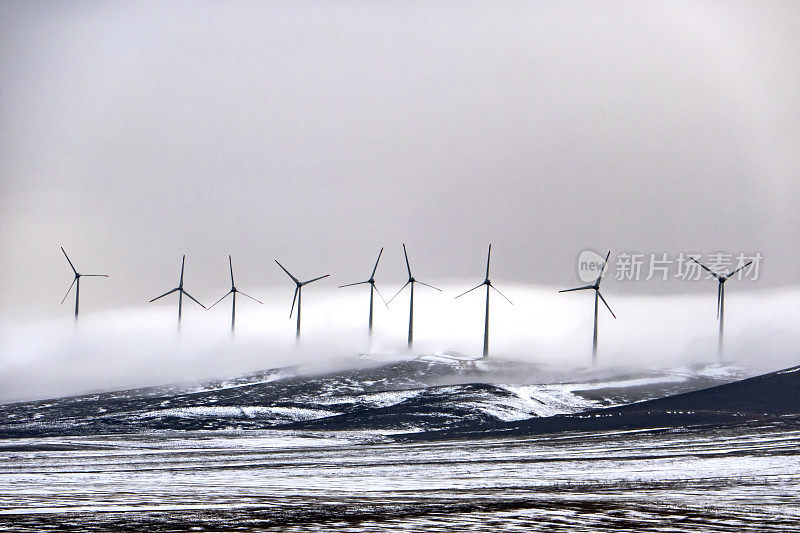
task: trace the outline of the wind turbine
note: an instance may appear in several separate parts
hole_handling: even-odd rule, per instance
[[[483,353],[483,357],[488,357],[489,332],[489,301],[490,289],[493,289],[511,304],[514,304],[492,284],[489,278],[489,273],[491,249],[491,245],[490,243],[487,258],[486,272],[485,279],[482,283],[455,297],[456,299],[485,285],[486,287],[486,297],[485,320],[484,334]]]
[[[74,284],[76,287],[75,307],[74,316],[77,321],[79,310],[79,297],[80,277],[109,277],[108,275],[88,274],[82,274],[78,273],[65,251],[63,247],[60,247],[74,273],[74,278],[70,286],[61,303],[63,305]]]
[[[275,261],[278,265],[295,283],[296,287],[290,312],[290,319],[292,315],[295,302],[296,300],[298,309],[296,332],[296,339],[299,339],[300,334],[301,314],[301,307],[302,287],[318,280],[328,277],[330,274],[323,275],[306,281],[301,282],[276,260]]]
[[[403,247],[406,265],[407,265],[408,276],[408,281],[401,288],[389,301],[390,304],[409,284],[411,286],[410,297],[409,317],[408,338],[408,348],[411,348],[413,341],[413,318],[414,296],[414,284],[418,283],[441,292],[441,289],[417,280],[413,276],[410,267],[405,244],[403,242]]]
[[[369,280],[338,286],[341,288],[365,284],[370,284],[370,290],[369,318],[368,325],[370,338],[372,336],[373,328],[373,301],[374,293],[376,290],[383,301],[383,297],[375,285],[374,277],[383,251],[383,246],[380,251]],[[385,306],[388,305],[384,299]]]
[[[231,256],[229,254],[229,261],[231,281],[231,290],[209,307],[209,310],[219,303],[229,295],[233,294],[232,305],[232,309],[231,332],[233,333],[235,326],[236,297],[238,293],[260,304],[264,303],[240,291],[235,287]]]
[[[593,341],[592,366],[596,366],[597,362],[597,343],[598,321],[598,297],[605,305],[615,319],[617,318],[600,292],[599,287],[611,252],[609,251],[604,261],[599,275],[594,284],[576,288],[557,291],[560,292],[568,292],[581,290],[594,289],[595,293],[594,304],[594,318]]]
[[[699,265],[718,280],[717,318],[719,322],[718,351],[718,355],[720,359],[723,359],[723,339],[724,317],[724,283],[739,271],[750,265],[752,261],[745,264],[732,271],[726,275],[720,275],[710,269],[706,266],[690,256],[690,259]]]
[[[185,295],[199,305],[205,309],[207,308],[183,289],[185,257],[184,253],[182,260],[181,272],[180,277],[179,286],[151,300],[150,303],[151,303],[157,300],[175,292],[179,292],[178,321],[178,326],[180,329],[182,312],[182,303],[183,295]]]

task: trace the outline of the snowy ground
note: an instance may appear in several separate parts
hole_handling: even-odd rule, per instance
[[[598,430],[565,432],[551,428],[539,436],[509,436],[496,433],[596,408],[625,409],[628,403],[715,387],[686,395],[734,404],[743,389],[754,401],[781,388],[777,403],[797,405],[796,374],[786,371],[738,383],[753,371],[743,366],[717,363],[661,369],[612,368],[564,370],[497,358],[486,361],[445,353],[403,360],[360,359],[348,369],[310,375],[298,367],[267,370],[233,378],[4,405],[0,409],[0,531],[184,530],[413,531],[593,531],[605,529],[628,531],[800,531],[800,420],[779,409],[771,417],[747,416],[716,425],[696,420],[648,430]],[[451,434],[451,440],[431,441],[426,435]]]
[[[432,431],[471,421],[482,425],[570,413],[650,399],[725,383],[749,375],[747,367],[719,363],[655,370],[616,368],[563,370],[511,360],[477,360],[450,353],[392,361],[358,358],[349,369],[310,375],[295,367],[268,370],[237,377],[192,384],[166,386],[5,405],[0,405],[0,438],[130,433],[151,430],[221,430],[278,428],[316,430]]]
[[[221,432],[157,433],[135,436],[21,439],[0,442],[0,531],[143,529],[152,531],[250,528],[263,530],[328,531],[486,531],[487,526],[504,531],[585,531],[603,529],[626,531],[800,531],[800,431],[763,427],[728,429],[624,432],[421,444],[395,443],[374,433]]]

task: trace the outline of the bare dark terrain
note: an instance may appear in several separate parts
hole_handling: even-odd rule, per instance
[[[747,374],[745,368],[719,364],[654,371],[635,369],[556,371],[517,361],[480,361],[434,356],[385,363],[362,358],[353,362],[356,368],[311,376],[296,368],[281,368],[213,382],[169,386],[0,405],[0,438],[135,433],[150,430],[250,430],[259,429],[328,430],[433,431],[453,428],[492,429],[502,422],[543,417],[641,401],[729,382]]]
[[[485,531],[487,527],[508,531],[800,531],[800,420],[798,367],[739,381],[748,371],[734,365],[711,365],[658,371],[606,370],[561,376],[523,363],[466,361],[435,357],[388,363],[365,361],[356,369],[309,376],[292,367],[212,382],[106,393],[0,406],[0,531],[182,531],[195,530],[392,531]]]

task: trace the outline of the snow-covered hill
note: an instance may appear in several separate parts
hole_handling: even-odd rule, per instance
[[[315,375],[299,367],[286,367],[203,383],[150,388],[12,404],[0,406],[0,437],[132,433],[155,430],[237,430],[241,429],[378,430],[383,432],[430,431],[468,424],[480,426],[571,413],[651,399],[732,381],[746,375],[747,369],[734,365],[716,364],[648,371],[627,369],[577,370],[550,369],[524,362],[498,359],[476,360],[454,354],[442,354],[403,360],[381,360],[372,356],[352,359],[349,368]]]

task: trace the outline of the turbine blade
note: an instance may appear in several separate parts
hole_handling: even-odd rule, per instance
[[[581,290],[592,289],[594,288],[594,285],[586,285],[588,286],[584,286],[576,288],[561,290],[558,291],[559,293],[575,291]]]
[[[436,290],[440,292],[444,292],[439,288],[431,285],[417,280],[416,282],[422,285]]]
[[[63,247],[61,247],[61,249],[74,273],[77,274],[77,272],[74,266],[71,262],[71,261],[67,255]]]
[[[605,271],[606,266],[609,258],[610,256],[610,250],[607,254],[607,255],[601,268],[601,270],[599,275],[595,283],[596,285],[600,285],[599,284]]]
[[[375,284],[372,285],[387,308],[388,308],[388,304],[384,297],[377,287]]]
[[[232,290],[230,291],[228,291],[225,295],[215,302],[208,308],[209,310],[226,298],[229,295],[233,292]]]
[[[185,254],[184,254],[182,259],[182,263],[181,270],[179,286],[182,287],[183,285],[184,274],[185,258]]]
[[[293,299],[292,304],[290,311],[290,316],[289,316],[291,319],[293,312],[293,310],[297,296],[299,290],[299,286],[296,286]]]
[[[229,259],[230,273],[232,287],[235,286],[234,279],[234,277],[232,267],[232,260],[231,255],[229,255]]]
[[[407,269],[410,279],[412,275],[408,258],[405,244],[403,242],[403,247],[406,265],[407,265]]]
[[[298,279],[293,276],[285,267],[276,260],[275,261],[284,272],[294,281],[299,284],[300,283]]]
[[[206,307],[196,299],[189,294],[189,293],[184,290],[181,289],[181,292],[196,303],[205,309],[206,309]]]
[[[729,275],[724,276],[725,280],[729,279],[739,271],[745,268],[750,265],[753,261],[749,261],[749,262],[736,269],[728,274]]]
[[[487,259],[486,274],[485,279],[488,280],[489,278],[490,257],[491,255],[491,244],[489,244]]]
[[[489,287],[494,290],[504,298],[509,304],[514,305],[512,301],[505,296],[502,292],[491,284],[489,284]]]
[[[262,304],[264,303],[259,300],[240,291],[237,291],[239,294],[257,302],[258,303],[264,305]]]
[[[600,298],[603,302],[609,311],[615,319],[617,318],[613,311],[611,309],[609,305],[606,301],[598,289],[597,293]]]
[[[338,287],[341,288],[359,285],[362,284],[366,284],[370,282],[368,281],[361,281],[363,282],[358,282],[342,285]]]
[[[453,299],[455,299],[459,298],[479,288],[485,284],[483,283],[480,284],[460,294]]]
[[[387,305],[397,297],[405,288],[407,286],[412,282],[408,281],[401,287],[401,288],[387,303]]]
[[[370,279],[374,278],[383,250],[383,246],[380,250],[379,254],[372,272]]]
[[[180,290],[179,288],[175,288],[157,297],[150,300],[149,302],[153,302],[168,295]]]
[[[307,281],[301,283],[301,285],[306,285],[318,280],[325,278],[330,276],[330,274],[325,274],[327,275],[320,276]]]
[[[720,313],[721,300],[722,284],[718,282],[718,292],[717,297],[718,295],[717,304],[717,309],[716,307],[717,312],[716,316],[719,321]]]
[[[76,282],[77,281],[77,277],[75,277],[72,282],[69,288],[61,302],[62,305],[70,293],[73,286]]]
[[[79,276],[84,277],[109,277],[109,275],[91,274],[82,274]]]
[[[720,276],[715,272],[711,270],[703,264],[698,261],[694,258],[690,256],[690,259],[699,265],[705,270],[715,277],[715,278],[719,280]]]

